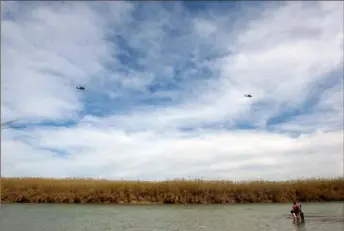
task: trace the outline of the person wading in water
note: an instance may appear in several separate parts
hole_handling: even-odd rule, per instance
[[[291,212],[292,216],[293,214],[294,219],[300,218],[301,208],[301,207],[297,205],[296,201],[294,201],[293,204]]]

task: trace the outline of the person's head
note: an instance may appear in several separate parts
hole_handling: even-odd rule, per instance
[[[296,205],[296,201],[293,201],[293,204]]]

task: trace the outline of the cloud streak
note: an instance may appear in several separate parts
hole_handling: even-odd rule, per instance
[[[201,177],[209,179],[284,179],[319,176],[341,176],[343,169],[343,34],[343,2],[305,2],[265,3],[258,7],[251,4],[201,5],[178,3],[161,3],[97,2],[39,3],[5,2],[2,8],[2,53],[1,116],[3,121],[20,118],[17,125],[2,131],[2,175],[8,176],[93,177],[154,180],[181,177]],[[74,88],[81,83],[88,90],[81,92]],[[248,93],[252,94],[253,98],[242,97]]]

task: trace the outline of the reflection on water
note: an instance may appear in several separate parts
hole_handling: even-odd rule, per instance
[[[298,220],[297,221],[293,219],[293,223],[296,227],[296,229],[294,230],[301,231],[305,231],[306,230],[305,227],[305,223]]]
[[[290,204],[269,204],[233,205],[136,205],[52,205],[45,204],[37,205],[21,205],[17,204],[9,205],[3,205],[0,211],[0,230],[3,231],[228,231],[305,231],[344,231],[343,208],[343,203],[320,203],[318,204],[303,204],[305,219],[305,223],[295,221],[290,214]]]

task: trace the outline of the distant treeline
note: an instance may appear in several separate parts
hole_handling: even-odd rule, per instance
[[[190,180],[177,180],[158,182],[136,181],[114,181],[87,179],[53,179],[31,178],[1,178],[2,189],[1,196],[2,203],[96,203],[107,204],[111,203],[116,204],[151,203],[180,204],[214,204],[237,203],[269,203],[290,202],[295,199],[304,202],[339,201],[344,201],[344,178],[326,179],[313,179],[277,182],[261,181],[242,182],[220,181]]]

